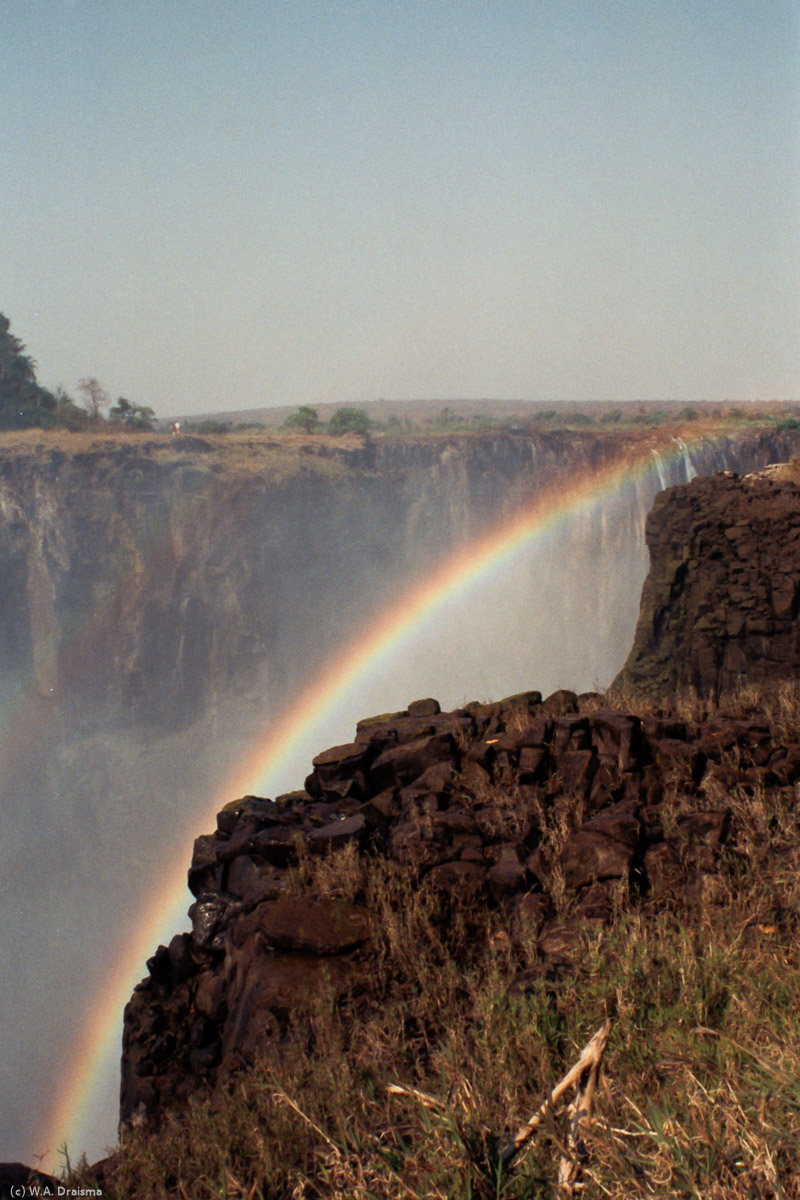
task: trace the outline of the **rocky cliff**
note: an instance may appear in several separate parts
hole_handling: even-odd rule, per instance
[[[442,714],[435,700],[416,702],[404,712],[362,721],[354,742],[319,753],[303,790],[272,800],[249,796],[231,802],[218,816],[216,830],[198,838],[190,872],[192,930],[159,947],[125,1012],[121,1112],[123,1123],[145,1128],[187,1097],[229,1082],[245,1066],[289,1053],[307,1014],[324,994],[333,1005],[348,997],[350,1021],[393,1001],[403,981],[385,970],[387,930],[357,880],[356,860],[387,862],[412,880],[412,887],[443,895],[449,920],[471,903],[498,927],[510,954],[509,995],[521,995],[574,969],[588,928],[612,923],[623,908],[687,912],[723,902],[751,853],[730,797],[789,793],[800,778],[800,726],[778,734],[761,713],[640,716],[608,709],[600,696],[558,692],[543,702],[536,692]],[[310,862],[341,863],[350,853],[350,886],[323,896],[303,884]],[[519,947],[535,945],[534,965],[521,969],[524,958]],[[427,1029],[430,1044],[447,1037],[447,1029]]]
[[[324,654],[450,551],[467,544],[561,475],[610,460],[620,450],[615,440],[558,434],[531,438],[497,437],[374,442],[254,438],[86,439],[53,449],[46,443],[0,451],[0,557],[5,585],[0,598],[0,661],[6,671],[34,677],[40,695],[57,698],[102,722],[171,730],[188,724],[231,689],[277,697],[309,676]]]
[[[658,496],[647,520],[646,538],[652,564],[644,586],[634,645],[616,684],[666,695],[686,688],[717,696],[741,683],[796,677],[800,666],[800,478],[792,468],[777,467],[760,473],[738,476],[730,472],[669,489]]]
[[[233,687],[276,697],[312,673],[326,652],[446,555],[468,544],[540,492],[627,454],[647,455],[647,439],[574,432],[367,442],[287,441],[260,439],[71,439],[63,445],[24,442],[0,450],[0,555],[4,584],[0,599],[0,662],[6,674],[34,679],[40,696],[58,698],[88,719],[168,730],[188,724]],[[752,469],[786,456],[800,441],[796,433],[771,431],[710,437],[694,443],[689,470]],[[653,441],[653,488],[681,479],[682,460],[663,468]]]

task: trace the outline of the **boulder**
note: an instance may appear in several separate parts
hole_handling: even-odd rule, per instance
[[[628,877],[634,858],[634,848],[628,845],[587,829],[582,829],[572,835],[567,841],[560,856],[560,863],[568,889],[575,890],[600,880]]]
[[[370,760],[375,757],[375,749],[370,742],[355,742],[333,747],[316,756],[313,760],[313,772],[306,780],[306,790],[316,799],[327,797],[343,798],[349,796],[363,800],[368,792],[365,775]]]
[[[371,926],[367,909],[341,900],[317,900],[301,896],[283,898],[261,904],[246,919],[248,932],[260,934],[271,947],[282,950],[293,950],[324,956],[346,953],[367,941],[371,935]]]
[[[358,813],[329,823],[315,830],[308,835],[308,844],[311,851],[326,853],[338,850],[351,843],[361,845],[365,840],[369,828],[366,816],[362,811]]]
[[[370,772],[370,781],[374,790],[379,791],[394,785],[404,786],[418,779],[423,773],[436,764],[453,760],[454,742],[452,734],[434,734],[385,750],[373,763]]]
[[[513,845],[502,845],[497,848],[495,864],[488,870],[488,877],[490,888],[495,897],[500,898],[514,894],[524,888],[526,877],[526,868],[520,861],[518,849]]]

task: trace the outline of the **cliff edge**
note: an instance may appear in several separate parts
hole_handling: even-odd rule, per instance
[[[800,1162],[783,1130],[797,1115],[784,1104],[768,1126],[753,1125],[771,1084],[739,1073],[715,1047],[768,1036],[788,1069],[800,1061],[800,1047],[785,1023],[799,989],[796,789],[800,783],[800,696],[778,721],[768,709],[613,712],[598,695],[560,692],[543,701],[537,692],[442,713],[434,700],[416,702],[403,712],[359,723],[355,742],[319,753],[303,790],[272,801],[247,795],[219,812],[216,831],[198,838],[190,871],[192,929],[158,948],[125,1011],[122,1071],[122,1150],[101,1169],[113,1196],[140,1195],[162,1178],[177,1186],[162,1193],[178,1200],[219,1159],[247,1195],[303,1197],[434,1195],[434,1180],[450,1181],[440,1195],[527,1195],[531,1177],[552,1179],[558,1157],[546,1137],[501,1193],[472,1187],[497,1166],[491,1149],[516,1112],[532,1112],[605,1015],[613,1020],[611,1086],[602,1100],[606,1121],[623,1131],[627,1103],[679,1120],[698,1194],[744,1198],[754,1178],[770,1194],[794,1195]],[[639,1179],[664,1180],[656,1115],[644,1128],[610,1149],[605,1124],[592,1142],[592,1162],[613,1197],[632,1196]],[[779,1164],[742,1179],[733,1151],[752,1134],[762,1148],[789,1145]],[[694,1151],[708,1125],[708,1092],[721,1093],[732,1098],[703,1162]],[[445,1114],[432,1125],[418,1115],[419,1101]]]
[[[687,689],[717,696],[744,681],[755,682],[796,676],[800,665],[800,475],[787,466],[776,466],[743,477],[727,472],[668,489],[657,496],[647,520],[646,539],[652,563],[644,585],[634,645],[615,686],[664,695]]]

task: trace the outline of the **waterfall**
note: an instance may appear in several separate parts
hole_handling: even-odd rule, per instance
[[[681,450],[682,459],[686,475],[686,483],[697,477],[698,473],[692,462],[689,450],[686,444],[680,436],[673,438]]]
[[[665,490],[669,485],[666,476],[663,461],[657,450],[654,447],[651,451],[655,462],[656,469],[661,486],[661,490]]]

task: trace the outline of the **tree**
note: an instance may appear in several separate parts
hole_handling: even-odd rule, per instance
[[[335,411],[328,424],[328,431],[333,434],[355,433],[360,434],[367,434],[372,425],[372,423],[366,412],[353,406],[345,406]]]
[[[74,431],[83,430],[88,426],[88,415],[85,409],[76,404],[63,386],[59,385],[54,392],[55,408],[55,424]]]
[[[98,425],[102,419],[101,410],[109,405],[108,395],[95,377],[83,377],[78,384],[78,390],[83,393],[85,406],[92,424]]]
[[[308,405],[304,405],[299,407],[297,411],[289,415],[284,422],[284,427],[288,429],[302,429],[309,435],[318,428],[321,423],[316,409]]]
[[[10,330],[10,320],[0,312],[0,428],[19,428],[52,424],[56,407],[55,397],[37,383],[35,373],[35,362],[25,351],[25,346]]]
[[[155,414],[152,408],[131,402],[123,397],[119,397],[115,406],[109,410],[110,421],[115,424],[122,424],[128,429],[138,431],[151,431],[154,427]]]

